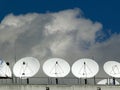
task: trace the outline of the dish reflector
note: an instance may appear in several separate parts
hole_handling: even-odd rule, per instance
[[[65,77],[67,74],[68,76],[68,74],[70,71],[70,67],[68,63],[64,60],[59,58],[51,58],[53,59],[49,59],[44,63],[43,68],[44,73],[50,77]]]
[[[40,63],[39,62],[36,58],[30,57],[27,57],[23,58],[16,62],[16,63],[13,68],[13,72],[16,77],[19,77],[23,79],[34,76],[38,71],[40,67]]]
[[[100,81],[96,84],[103,85],[113,85],[113,79],[104,79]],[[119,85],[119,83],[116,79],[115,81],[115,85]]]
[[[12,75],[11,71],[9,67],[6,63],[6,62],[1,59],[0,60],[0,77],[12,77]]]
[[[109,61],[105,63],[103,67],[105,72],[109,75],[113,77],[119,78],[120,76],[120,63],[115,61]]]
[[[73,75],[79,78],[91,78],[95,76],[98,72],[99,71],[99,67],[97,63],[91,59],[83,58],[85,59],[80,59],[75,62],[72,66],[72,71]]]

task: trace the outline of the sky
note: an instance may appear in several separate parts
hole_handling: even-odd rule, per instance
[[[0,27],[0,56],[6,61],[8,61],[13,64],[22,57],[31,56],[35,57],[39,59],[41,64],[43,64],[46,59],[57,57],[62,58],[69,62],[71,66],[76,60],[77,60],[81,58],[93,58],[99,63],[101,70],[103,65],[106,61],[112,60],[119,61],[120,57],[120,47],[119,49],[120,43],[120,33],[119,29],[120,29],[119,25],[120,17],[120,10],[119,12],[120,4],[119,6],[120,1],[118,0],[18,0],[20,1],[12,0],[1,0],[0,3],[0,22],[1,20]],[[99,76],[103,75],[102,71],[99,75]]]
[[[52,12],[56,12],[61,10],[77,8],[80,8],[83,12],[85,16],[86,17],[92,19],[94,21],[98,21],[103,23],[105,30],[110,29],[113,31],[111,32],[119,32],[120,26],[119,28],[119,23],[120,17],[119,19],[120,13],[119,9],[120,7],[119,5],[120,1],[118,0],[68,0],[70,1],[62,0],[30,0],[18,0],[20,1],[12,0],[1,0],[0,3],[0,20],[1,20],[7,15],[10,13],[12,13],[16,15],[30,13],[34,12],[41,13],[45,13],[49,11]]]

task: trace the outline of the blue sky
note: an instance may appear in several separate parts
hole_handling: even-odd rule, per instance
[[[120,1],[118,0],[18,0],[1,0],[0,3],[0,20],[4,19],[2,18],[11,13],[12,13],[16,15],[28,13],[33,12],[42,13],[46,13],[48,11],[52,12],[56,12],[62,10],[68,9],[79,8],[83,11],[85,17],[92,19],[94,21],[98,21],[102,23],[105,31],[107,31],[109,28],[113,33],[115,32],[119,33],[120,31],[120,27],[119,23],[120,19],[120,13],[119,8],[120,10],[120,4],[119,6]]]

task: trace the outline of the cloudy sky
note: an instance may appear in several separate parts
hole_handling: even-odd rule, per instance
[[[118,61],[120,60],[120,36],[119,31],[120,11],[118,10],[120,7],[117,0],[110,0],[98,0],[100,1],[92,0],[71,0],[67,1],[63,0],[50,0],[52,1],[44,0],[43,1],[37,0],[27,0],[13,1],[3,0],[5,1],[0,1],[0,21],[1,19],[0,28],[0,57],[7,61],[12,62],[10,63],[14,64],[16,58],[16,61],[23,57],[30,56],[31,56],[35,57],[39,59],[41,63],[50,58],[57,57],[62,58],[69,62],[71,66],[76,60],[77,60],[81,58],[91,58],[96,60],[99,64],[101,68],[104,63],[109,60],[113,60]],[[99,73],[100,75],[104,73]]]

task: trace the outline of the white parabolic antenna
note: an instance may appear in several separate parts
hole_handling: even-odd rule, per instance
[[[103,85],[112,85],[113,83],[113,79],[104,79],[100,81],[96,84]],[[115,85],[119,85],[119,83],[116,79],[115,81]]]
[[[68,74],[70,71],[70,67],[68,63],[64,60],[59,58],[51,58],[53,59],[49,59],[44,63],[43,68],[44,73],[50,77],[65,77],[67,74],[68,76]]]
[[[72,66],[72,71],[73,75],[77,77],[78,78],[91,78],[95,76],[98,72],[99,71],[99,67],[97,63],[91,59],[83,58],[85,59],[80,59],[75,62]]]
[[[109,75],[113,77],[119,78],[120,76],[120,63],[116,61],[107,61],[104,65],[103,67],[105,72]]]
[[[9,67],[6,63],[6,62],[1,59],[0,60],[0,77],[12,77],[12,75],[11,71]]]
[[[39,61],[35,58],[31,57],[26,57],[24,58],[23,58],[16,62],[13,68],[13,72],[16,77],[19,77],[23,79],[34,76],[39,70],[40,66],[40,65]]]

